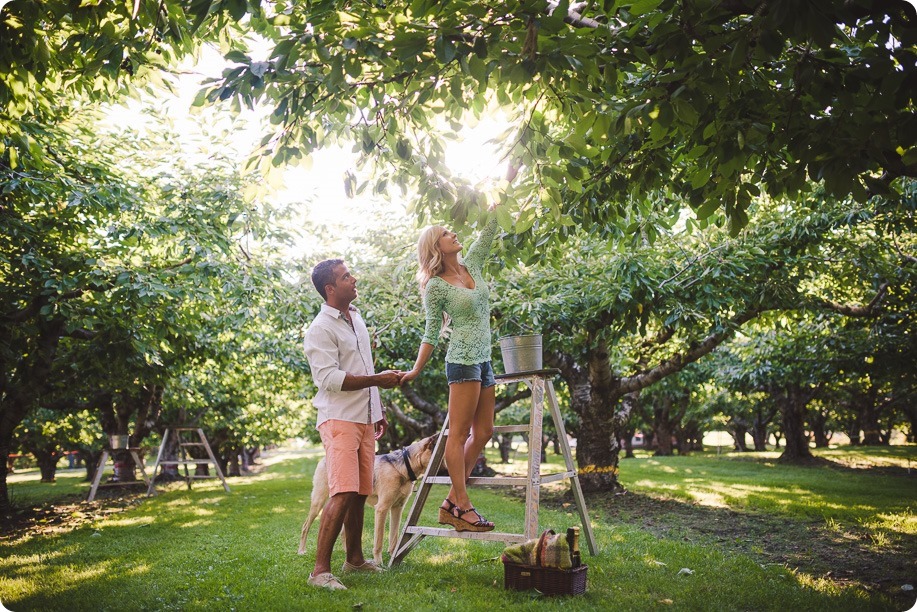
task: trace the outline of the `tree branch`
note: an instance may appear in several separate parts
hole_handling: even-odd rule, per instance
[[[422,412],[436,419],[438,415],[442,415],[443,411],[437,404],[428,401],[421,397],[415,390],[410,383],[401,386],[400,388],[404,396],[413,407]]]
[[[753,309],[739,314],[732,318],[725,329],[710,334],[697,344],[650,369],[633,376],[621,378],[620,390],[624,393],[628,393],[641,390],[669,375],[679,371],[689,364],[698,360],[709,353],[727,339],[731,337],[740,326],[755,318],[766,309]]]
[[[866,306],[856,305],[846,305],[818,298],[813,298],[813,304],[818,307],[833,311],[846,316],[859,317],[870,317],[878,315],[878,304],[886,294],[889,287],[889,283],[885,282],[880,287],[875,297]]]

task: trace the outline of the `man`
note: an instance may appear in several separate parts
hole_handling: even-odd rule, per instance
[[[358,311],[350,304],[357,298],[356,279],[341,259],[328,259],[316,265],[312,273],[312,282],[325,302],[305,333],[304,348],[318,392],[312,401],[318,412],[317,424],[326,454],[330,498],[321,515],[315,565],[308,581],[311,585],[336,590],[347,588],[332,574],[330,565],[333,545],[343,525],[345,529],[346,560],[342,572],[362,571],[379,572],[383,569],[365,558],[361,547],[365,499],[372,491],[375,440],[384,434],[387,424],[382,408],[378,387],[393,388],[400,384],[401,372],[391,370],[375,373],[370,347],[370,336]]]

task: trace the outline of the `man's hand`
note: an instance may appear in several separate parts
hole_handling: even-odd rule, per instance
[[[383,411],[382,419],[374,424],[375,433],[374,434],[374,439],[378,440],[384,435],[387,430],[388,426],[387,420],[384,412]]]
[[[399,386],[403,375],[402,372],[394,370],[386,370],[375,375],[376,377],[377,386],[386,389],[390,389]]]

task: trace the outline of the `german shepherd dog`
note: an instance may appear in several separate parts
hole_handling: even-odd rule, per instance
[[[437,436],[431,436],[414,443],[405,448],[374,457],[373,490],[371,495],[367,497],[366,503],[375,507],[373,559],[376,564],[381,564],[386,515],[390,513],[389,555],[393,554],[397,542],[402,511],[413,486],[413,481],[424,474],[431,458]],[[328,479],[325,458],[321,458],[315,469],[309,514],[303,525],[298,553],[304,555],[310,527],[329,499]]]

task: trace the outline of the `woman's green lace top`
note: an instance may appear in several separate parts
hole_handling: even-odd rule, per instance
[[[438,277],[429,279],[424,296],[424,304],[426,312],[426,323],[423,341],[437,347],[444,312],[451,317],[451,334],[446,356],[446,362],[467,365],[491,361],[492,340],[490,322],[489,289],[481,274],[484,263],[491,249],[497,226],[496,219],[492,218],[475,242],[470,246],[464,259],[464,265],[473,278],[475,285],[474,289],[455,286]]]

